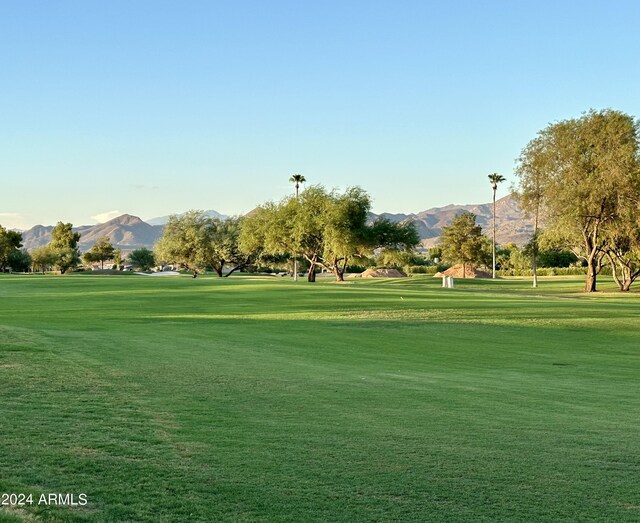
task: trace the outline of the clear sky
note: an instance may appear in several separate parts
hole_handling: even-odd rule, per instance
[[[612,107],[640,117],[640,2],[636,0],[493,1],[489,0],[230,1],[0,0],[0,225],[22,228],[64,220],[78,225],[96,223],[95,216],[127,212],[145,218],[193,209],[214,209],[227,214],[245,213],[260,203],[292,192],[288,179],[295,172],[328,187],[362,186],[372,195],[376,212],[416,212],[449,203],[486,203],[492,196],[487,174],[498,171],[512,183],[515,158],[530,139],[550,122],[580,115],[584,110]],[[509,182],[500,187],[498,196],[508,194]]]

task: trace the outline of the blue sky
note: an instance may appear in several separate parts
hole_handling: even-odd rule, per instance
[[[512,182],[515,158],[530,139],[550,122],[579,115],[587,109],[612,107],[640,117],[640,47],[636,38],[640,20],[640,2],[634,1],[344,1],[303,2],[275,1],[43,1],[19,2],[0,0],[0,225],[22,227],[62,220],[78,224],[96,223],[92,217],[126,212],[146,218],[192,209],[214,209],[227,214],[242,213],[269,199],[278,199],[292,190],[287,181],[294,172],[328,187],[362,186],[373,196],[375,212],[415,212],[451,203],[481,203],[492,198],[487,173],[499,172]],[[508,182],[499,188],[499,196],[508,194]]]

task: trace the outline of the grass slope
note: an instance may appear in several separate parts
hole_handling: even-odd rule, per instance
[[[637,295],[604,294],[594,297],[575,293],[582,286],[576,279],[546,281],[535,293],[527,281],[457,282],[457,289],[443,290],[433,278],[311,285],[272,279],[155,278],[76,275],[67,277],[0,276],[0,492],[87,494],[89,502],[85,507],[33,506],[0,508],[0,521],[589,521],[640,521],[640,458],[638,378],[640,371]]]

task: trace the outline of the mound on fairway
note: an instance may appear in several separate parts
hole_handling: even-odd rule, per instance
[[[456,264],[448,269],[437,273],[433,276],[435,277],[452,276],[456,278],[467,278],[471,279],[480,278],[492,278],[491,274],[481,270],[474,266],[469,264],[464,265],[462,264]]]
[[[391,268],[378,268],[374,269],[368,269],[364,271],[361,275],[362,278],[406,278],[407,276],[405,273],[397,269]]]

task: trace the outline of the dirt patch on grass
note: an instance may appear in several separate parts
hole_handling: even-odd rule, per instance
[[[368,269],[361,274],[361,277],[366,278],[406,278],[407,276],[405,273],[397,269],[379,268],[374,269]]]

